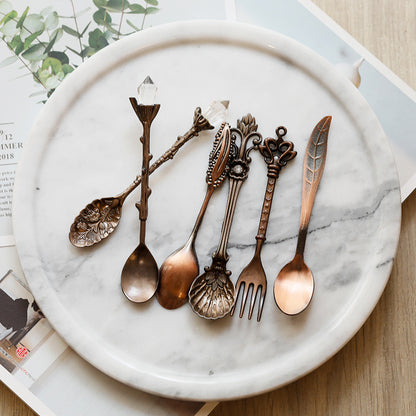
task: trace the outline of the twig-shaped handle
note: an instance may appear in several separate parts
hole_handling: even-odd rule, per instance
[[[316,125],[312,133],[306,148],[304,160],[303,171],[302,203],[300,220],[299,233],[296,253],[303,255],[308,227],[316,194],[324,169],[326,157],[328,134],[332,118],[331,116],[326,116]]]
[[[160,108],[159,104],[151,105],[139,105],[134,97],[130,97],[130,101],[135,112],[143,126],[143,134],[140,140],[142,144],[143,151],[141,177],[142,177],[141,184],[141,196],[140,203],[136,203],[136,206],[140,214],[140,243],[145,245],[145,229],[148,212],[148,199],[151,193],[151,190],[149,186],[149,167],[152,156],[150,152],[150,127]]]
[[[183,145],[193,138],[199,135],[200,132],[206,130],[210,130],[214,128],[209,122],[202,114],[200,107],[197,107],[194,112],[193,123],[192,127],[183,135],[178,137],[174,144],[158,158],[155,162],[150,165],[149,170],[149,175],[151,174],[163,164],[173,158]],[[125,198],[141,183],[142,179],[141,175],[138,175],[132,183],[117,197],[124,201]]]

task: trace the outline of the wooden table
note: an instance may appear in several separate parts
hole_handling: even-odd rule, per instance
[[[296,382],[278,390],[252,398],[222,403],[212,412],[212,416],[265,416],[269,415],[290,416],[348,416],[352,415],[363,416],[416,416],[416,279],[414,274],[416,262],[416,193],[412,193],[402,206],[402,228],[397,257],[390,280],[380,301],[371,316],[354,338],[335,356],[315,371]],[[412,87],[416,90],[416,0],[315,0],[315,3]],[[0,382],[0,416],[34,416],[33,412]]]

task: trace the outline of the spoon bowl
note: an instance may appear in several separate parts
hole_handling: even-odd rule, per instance
[[[277,305],[281,311],[288,315],[296,315],[304,311],[309,304],[313,295],[314,289],[314,279],[311,271],[304,261],[302,255],[296,254],[292,261],[285,265],[279,273],[274,284],[274,297]]]
[[[122,291],[129,300],[136,303],[141,303],[150,299],[154,294],[157,288],[158,282],[158,266],[153,256],[145,244],[139,244],[129,257],[124,265],[121,276],[121,283]]]
[[[196,276],[198,276],[199,268],[197,257],[192,243],[188,242],[181,248],[168,257],[161,266],[160,271],[160,278],[159,287],[157,293],[157,299],[162,306],[167,309],[174,309],[178,308],[188,301],[188,290]]]

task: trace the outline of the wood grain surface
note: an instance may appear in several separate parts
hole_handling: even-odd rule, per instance
[[[278,390],[259,396],[242,400],[223,402],[212,412],[212,416],[267,416],[271,415],[286,416],[324,416],[416,416],[416,280],[415,276],[416,256],[416,191],[402,205],[402,228],[398,251],[392,274],[383,296],[370,317],[353,339],[337,354],[321,367],[298,381]],[[416,89],[416,0],[315,0],[315,3],[414,89]],[[0,416],[31,416],[36,415],[0,382]]]

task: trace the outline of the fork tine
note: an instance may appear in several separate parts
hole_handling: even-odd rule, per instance
[[[245,305],[246,303],[247,297],[251,284],[244,283],[244,291],[242,299],[242,303],[241,304],[239,317],[242,318],[245,309]]]
[[[230,316],[234,316],[233,315],[235,311],[236,305],[239,297],[241,285],[241,281],[239,280],[238,280],[235,287],[235,292],[236,294],[234,303],[230,311]]]
[[[261,289],[261,285],[255,286],[253,284],[253,288],[251,296],[250,308],[249,310],[248,317],[249,321],[251,319],[257,295]]]
[[[257,322],[260,322],[262,314],[264,303],[266,293],[267,289],[267,285],[266,287],[262,287],[262,291],[261,293],[259,305],[257,317]]]

